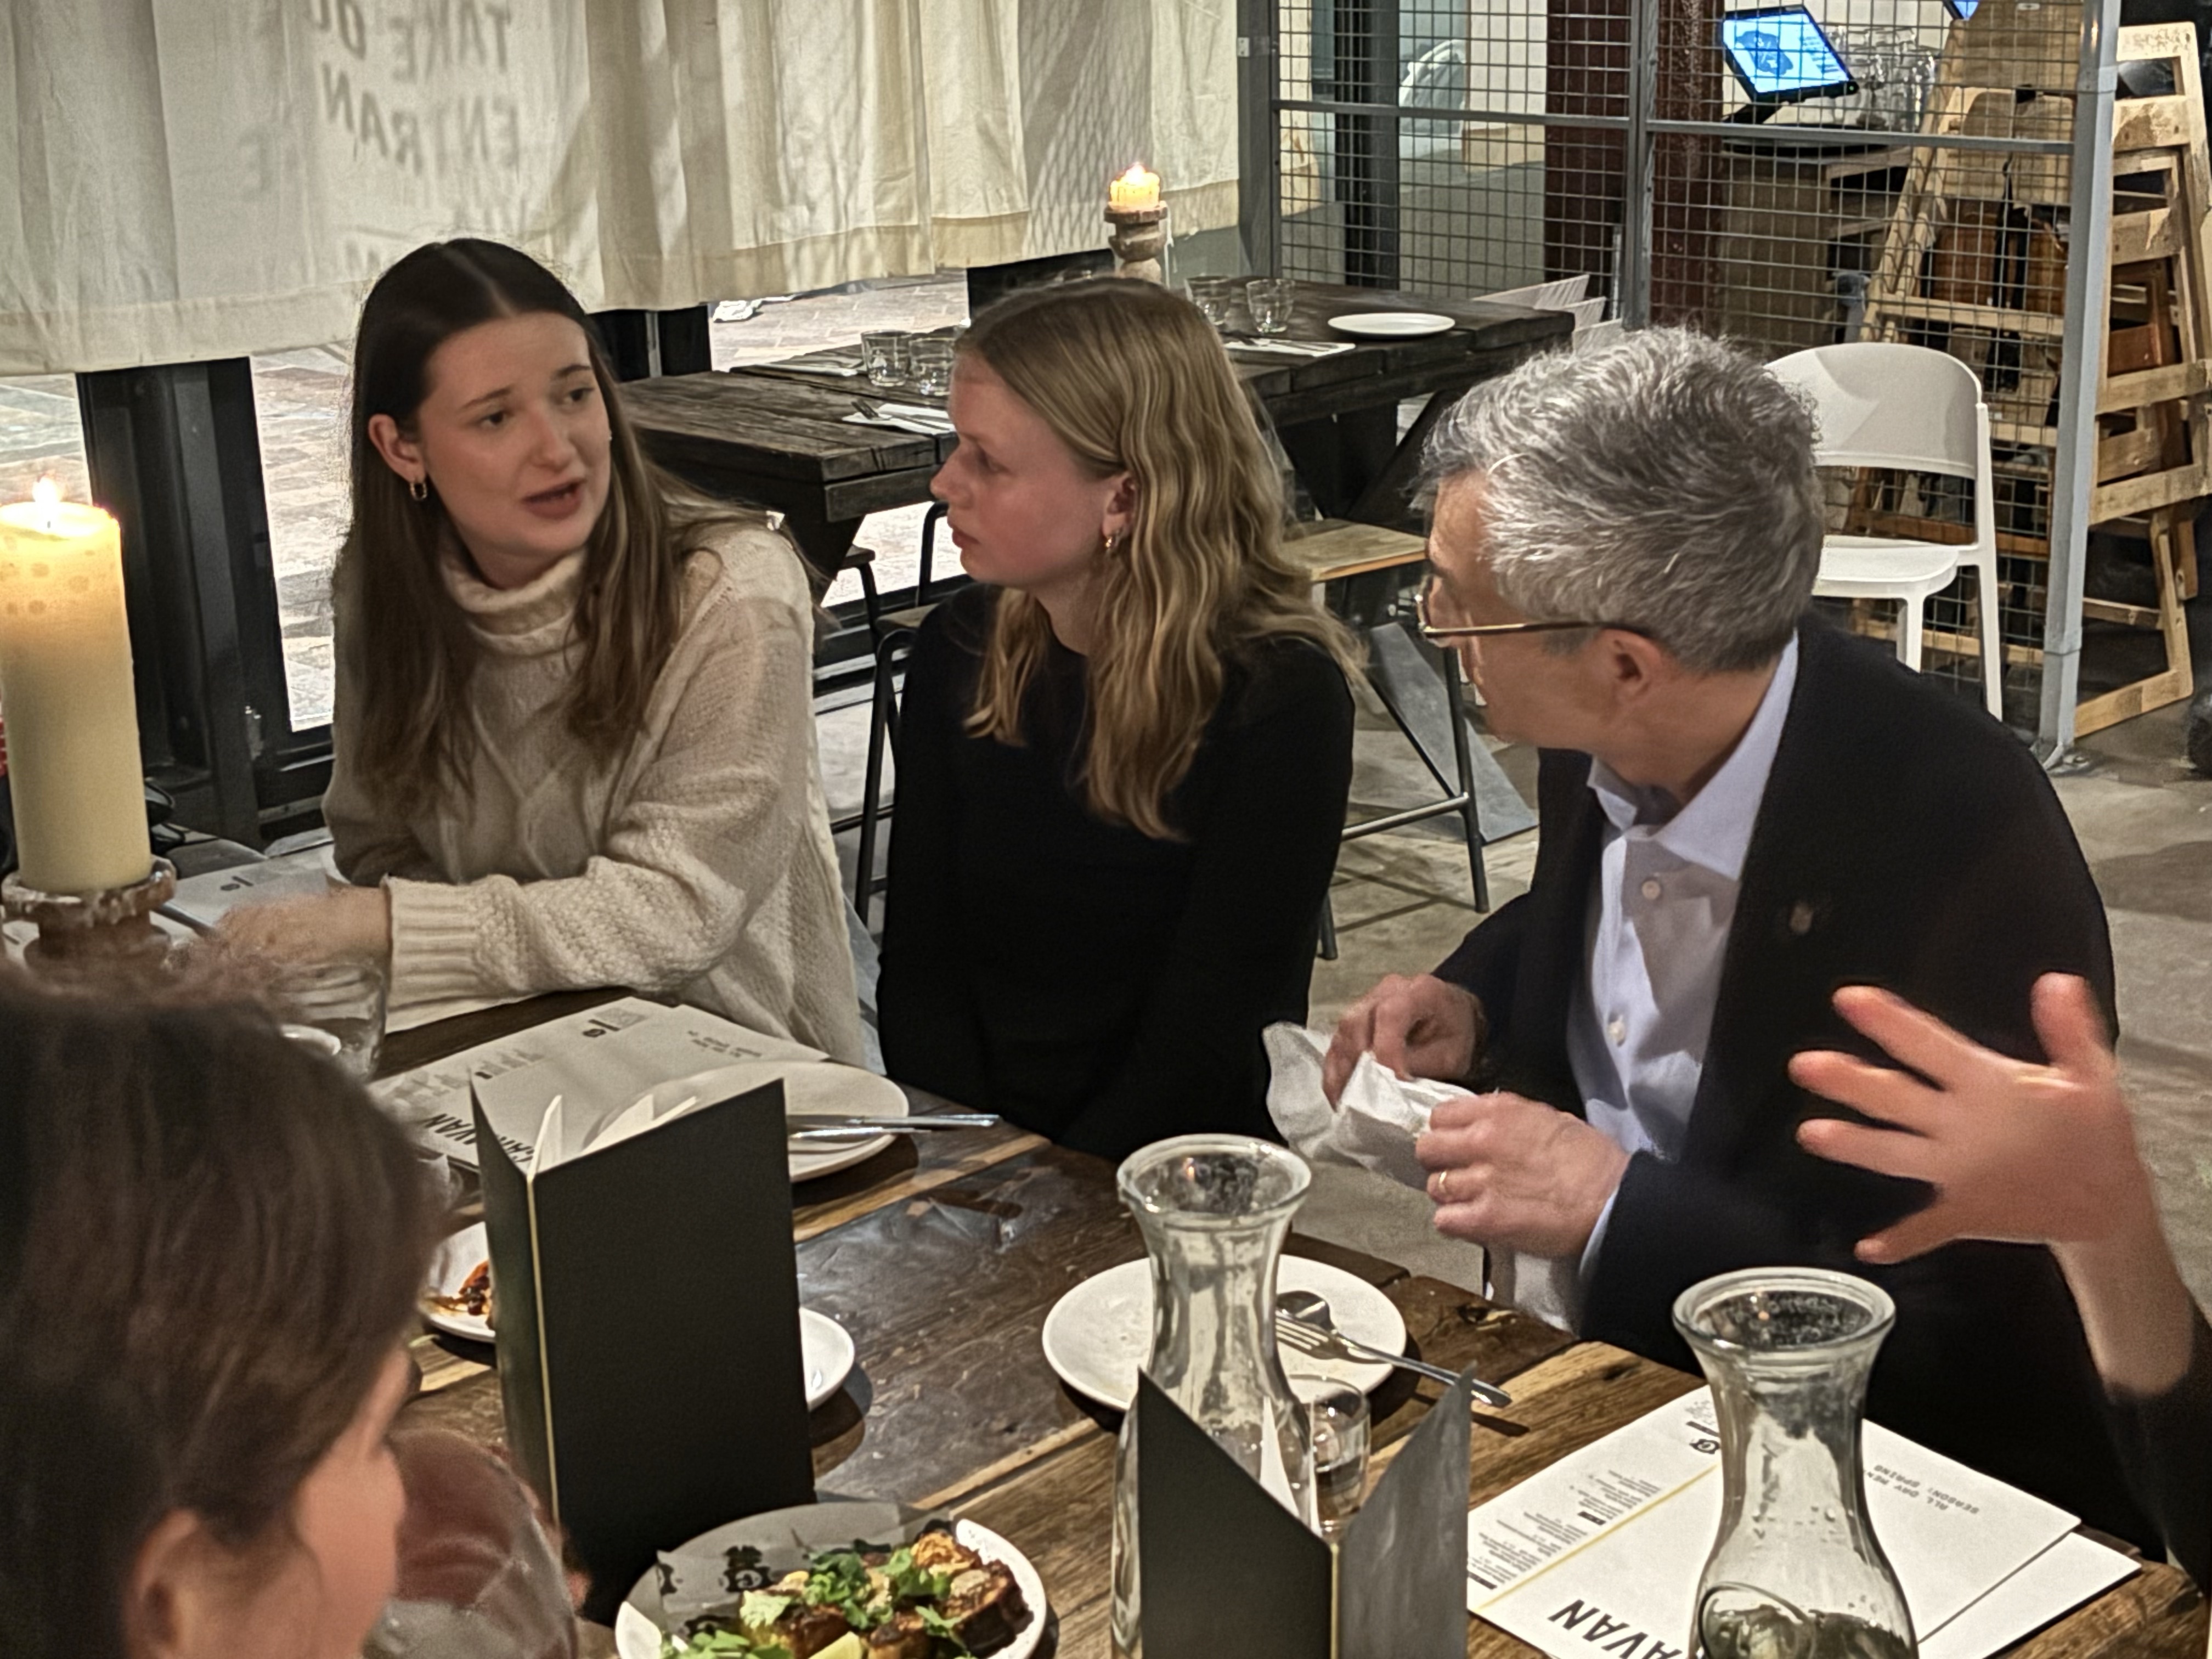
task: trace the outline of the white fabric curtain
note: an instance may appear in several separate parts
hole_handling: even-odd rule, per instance
[[[517,243],[560,272],[589,307],[665,307],[1100,246],[1105,180],[1137,159],[1161,172],[1179,233],[1234,222],[1237,155],[1234,0],[6,0],[0,6],[0,375],[103,368],[273,351],[348,337],[368,282],[398,255],[428,239],[477,234]]]

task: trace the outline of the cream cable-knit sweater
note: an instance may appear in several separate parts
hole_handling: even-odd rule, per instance
[[[850,949],[819,772],[810,696],[812,610],[799,560],[781,538],[762,528],[727,531],[688,562],[681,629],[633,741],[609,764],[596,763],[567,730],[558,703],[568,682],[581,553],[520,590],[497,591],[449,561],[445,580],[483,650],[470,691],[477,744],[459,808],[402,820],[382,813],[349,765],[348,713],[362,695],[340,616],[334,774],[324,804],[339,868],[350,881],[387,886],[392,924],[392,998],[395,1004],[605,986],[673,994],[750,1028],[797,1040],[854,1063],[863,1054]]]

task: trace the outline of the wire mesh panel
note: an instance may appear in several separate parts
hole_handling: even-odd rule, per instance
[[[1283,275],[1461,297],[1496,295],[1577,311],[1583,327],[1606,319],[1696,325],[1766,356],[1857,339],[1904,340],[1959,356],[1980,376],[1992,416],[2002,564],[1996,595],[1979,595],[1966,578],[1930,611],[1926,667],[1980,687],[1978,606],[2000,605],[2016,716],[2030,721],[2041,641],[2067,269],[2073,101],[2083,37],[2077,0],[1276,0],[1275,240]],[[1973,512],[1956,487],[1892,478],[1856,483],[1837,502],[1838,528],[1917,524],[1928,540],[1970,535]],[[2185,301],[2158,272],[2117,270],[2114,327],[2139,326],[2147,343]],[[2144,453],[2172,453],[2171,422],[2148,421],[2118,434]],[[1851,619],[1875,634],[1894,629],[1895,608],[1863,601]],[[2154,194],[2173,174],[2120,185]]]

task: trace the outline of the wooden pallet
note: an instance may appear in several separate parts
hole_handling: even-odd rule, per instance
[[[2195,27],[2186,23],[2121,28],[2118,62],[2167,64],[2175,90],[2167,95],[2122,100],[2115,112],[2108,333],[2096,401],[2098,434],[2090,517],[2093,527],[2130,521],[2148,533],[2159,601],[2154,607],[2086,600],[2086,617],[2154,629],[2162,636],[2166,666],[2147,679],[2081,702],[2075,726],[2082,734],[2188,696],[2193,681],[2180,604],[2194,592],[2193,517],[2212,487],[2212,188]],[[1932,344],[1968,362],[1983,380],[1995,440],[2052,476],[2065,254],[2054,221],[2069,188],[2063,158],[1923,149],[1917,152],[1869,287],[1867,336]],[[1991,36],[1956,27],[1924,129],[1932,133],[2066,138],[2071,133],[2071,98],[2045,92],[2023,97],[2004,58],[2006,29],[2021,49],[2028,40],[2006,12]],[[2048,532],[2024,533],[2017,526],[1999,538],[2003,553],[2048,558]],[[2040,63],[2033,86],[2059,84],[2056,64]],[[2041,660],[2034,647],[2008,647],[2008,659]]]

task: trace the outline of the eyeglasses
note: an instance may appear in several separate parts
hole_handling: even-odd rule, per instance
[[[1617,623],[1574,620],[1533,620],[1478,625],[1437,626],[1431,620],[1430,609],[1436,577],[1432,574],[1426,579],[1416,595],[1415,606],[1417,629],[1423,638],[1433,642],[1455,639],[1502,636],[1519,634],[1610,628],[1640,635],[1643,630]]]

